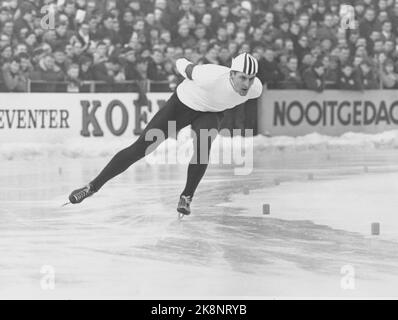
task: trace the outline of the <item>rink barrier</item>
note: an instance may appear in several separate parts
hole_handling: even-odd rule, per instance
[[[263,215],[270,215],[271,211],[270,205],[268,204],[264,204],[263,207]]]
[[[350,132],[374,134],[397,129],[398,125],[398,92],[394,90],[371,90],[362,92],[352,91],[341,91],[331,90],[320,93],[304,90],[264,90],[259,102],[258,111],[258,133],[268,136],[290,136],[294,137],[317,133],[330,136],[338,136]]]
[[[380,223],[372,223],[371,228],[371,233],[373,236],[377,236],[380,235]]]

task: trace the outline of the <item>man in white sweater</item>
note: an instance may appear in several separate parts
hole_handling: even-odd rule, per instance
[[[202,65],[196,65],[185,59],[179,59],[176,63],[177,70],[186,78],[178,87],[176,91],[161,110],[151,120],[139,138],[134,144],[118,153],[95,179],[85,187],[72,192],[69,199],[72,204],[80,203],[100,190],[105,183],[126,170],[133,164],[154,150],[164,141],[154,141],[146,138],[149,131],[153,129],[162,130],[166,140],[169,136],[168,130],[169,122],[174,122],[178,132],[187,125],[192,125],[192,129],[196,134],[197,139],[194,139],[194,153],[193,158],[189,166],[186,186],[180,197],[177,210],[180,214],[187,215],[191,214],[190,205],[196,190],[207,169],[211,144],[215,137],[211,137],[207,144],[200,143],[201,130],[219,130],[224,110],[231,109],[251,99],[258,98],[262,93],[263,87],[256,75],[258,71],[258,62],[254,57],[244,52],[233,60],[231,68],[212,64]],[[201,150],[201,146],[205,145],[207,150]]]

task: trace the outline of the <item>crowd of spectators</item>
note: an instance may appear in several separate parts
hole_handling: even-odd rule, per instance
[[[57,82],[66,82],[68,92],[78,91],[84,81],[100,81],[110,85],[134,80],[140,82],[148,80],[166,82],[173,90],[180,79],[175,68],[175,59],[185,57],[195,63],[212,63],[229,66],[232,58],[241,52],[251,52],[259,61],[259,78],[270,89],[309,89],[319,91],[326,89],[364,90],[384,88],[391,89],[398,88],[398,0],[253,0],[249,1],[231,0],[31,0],[0,0],[0,54],[2,91],[19,92],[27,90],[28,80],[45,83],[44,91],[55,91]],[[350,5],[354,11],[352,15],[342,12],[343,5]],[[49,12],[55,16],[53,29],[48,18]],[[41,10],[46,5],[52,5],[49,11]]]

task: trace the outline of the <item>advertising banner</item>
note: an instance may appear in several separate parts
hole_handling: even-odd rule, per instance
[[[305,91],[265,90],[259,102],[259,133],[275,136],[300,136],[316,132],[317,133],[332,136],[339,136],[347,132],[378,133],[390,130],[398,129],[398,94],[395,90],[385,91],[378,90],[361,92],[345,91],[327,91],[320,93]]]
[[[140,134],[147,123],[166,102],[172,93],[151,93],[147,95],[148,100],[140,98],[138,94],[126,94],[0,94],[0,143],[10,143],[17,142],[28,143],[32,142],[61,143],[69,139],[81,138],[86,140],[90,139],[128,137],[135,137]]]

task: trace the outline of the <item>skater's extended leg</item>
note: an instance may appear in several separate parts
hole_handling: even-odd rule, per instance
[[[70,202],[74,204],[79,203],[96,192],[108,181],[125,171],[133,164],[155,150],[164,140],[168,138],[170,133],[168,131],[170,121],[175,121],[176,133],[180,130],[188,125],[198,116],[196,112],[181,103],[175,93],[168,101],[164,107],[154,116],[136,142],[129,147],[116,154],[113,158],[97,177],[86,187],[73,191],[69,197]],[[151,130],[158,130],[152,136]]]
[[[96,178],[90,183],[97,192],[105,183],[125,171],[132,165],[152,152],[163,142],[167,139],[169,135],[168,131],[169,121],[175,121],[177,132],[189,124],[192,119],[194,112],[182,105],[175,94],[174,94],[166,104],[152,119],[136,142],[129,147],[119,152]],[[161,130],[163,137],[159,136],[157,140],[148,139],[147,133],[153,129]]]
[[[192,129],[195,133],[194,142],[194,154],[188,167],[187,180],[185,188],[181,195],[180,201],[177,209],[179,212],[187,215],[191,213],[189,207],[196,190],[206,171],[208,166],[211,148],[213,142],[217,136],[222,118],[222,113],[205,113],[197,119],[192,125]]]

